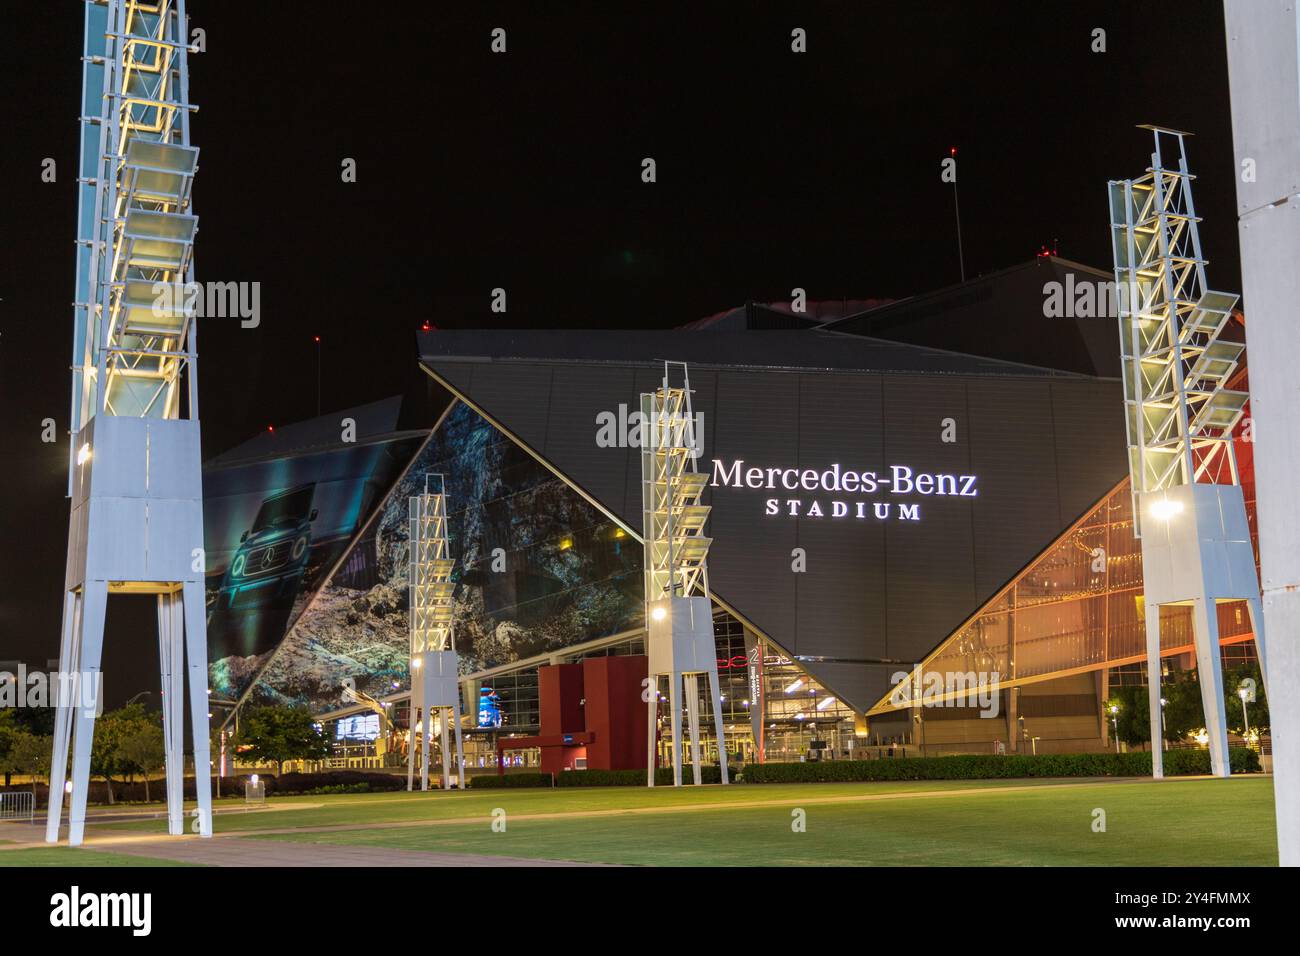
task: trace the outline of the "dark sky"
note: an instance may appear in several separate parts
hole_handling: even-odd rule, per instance
[[[1212,286],[1239,288],[1223,13],[1217,0],[1180,0],[1177,14],[1129,2],[722,4],[385,4],[345,16],[286,0],[253,4],[190,0],[191,24],[206,29],[207,52],[190,56],[194,143],[202,149],[195,193],[198,279],[261,282],[261,327],[214,319],[199,325],[201,406],[206,456],[220,452],[267,425],[313,416],[316,405],[314,334],[322,335],[323,408],[335,409],[402,391],[414,375],[414,332],[424,320],[440,327],[540,326],[557,328],[671,326],[752,300],[784,299],[798,285],[813,298],[904,297],[958,280],[952,189],[940,181],[940,161],[956,146],[966,265],[971,275],[1022,262],[1055,239],[1062,256],[1110,269],[1105,182],[1142,173],[1151,148],[1140,122],[1191,130],[1190,155]],[[0,300],[0,396],[4,466],[0,471],[0,659],[56,656],[67,521],[65,444],[41,444],[42,419],[68,427],[82,3],[43,3],[41,17],[6,17]],[[112,697],[156,686],[157,672],[148,615],[110,615],[110,639],[133,663]],[[490,289],[507,289],[508,315],[489,312]],[[491,28],[507,30],[507,54],[489,52]],[[792,28],[807,30],[808,53],[790,52]],[[640,182],[642,158],[657,160],[658,183]],[[58,182],[39,181],[44,157],[58,160]],[[340,182],[343,158],[357,160],[358,182]],[[1106,30],[1106,53],[1090,52],[1093,28]]]

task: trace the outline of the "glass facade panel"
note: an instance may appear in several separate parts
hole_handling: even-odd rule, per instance
[[[403,475],[377,509],[367,528],[340,553],[339,568],[320,588],[275,651],[251,692],[255,700],[306,705],[320,711],[343,706],[342,690],[351,683],[366,693],[382,697],[409,686],[407,625],[408,499],[423,488],[426,474],[445,474],[450,504],[449,525],[451,552],[457,559],[456,642],[465,674],[488,670],[643,626],[641,546],[552,472],[462,402],[454,404]],[[536,726],[535,670],[533,690],[511,686],[507,717],[519,726]]]
[[[925,672],[999,674],[1002,680],[1036,678],[1077,670],[1095,670],[1110,665],[1112,670],[1145,656],[1145,628],[1141,544],[1133,535],[1132,496],[1126,479],[987,604],[976,617],[948,639],[920,666]],[[1161,608],[1161,646],[1166,653],[1190,648],[1193,643],[1191,609],[1185,605]],[[1221,640],[1250,639],[1251,624],[1244,601],[1220,603],[1217,612]],[[1253,486],[1247,489],[1247,513],[1254,536],[1255,520]],[[887,696],[871,710],[878,714],[892,710]]]

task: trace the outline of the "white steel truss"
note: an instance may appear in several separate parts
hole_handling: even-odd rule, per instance
[[[409,507],[411,560],[410,601],[410,632],[412,656],[429,651],[454,650],[453,594],[454,586],[451,577],[455,561],[451,558],[447,521],[447,506],[444,475],[427,475],[424,494],[410,497]]]
[[[1223,387],[1237,369],[1244,345],[1220,338],[1239,297],[1208,289],[1192,193],[1193,176],[1188,169],[1182,132],[1147,125],[1155,137],[1151,165],[1141,178],[1109,182],[1111,225],[1118,298],[1130,464],[1138,533],[1141,537],[1139,495],[1204,481],[1219,484],[1239,484],[1232,434],[1243,413],[1248,393]]]
[[[654,766],[661,677],[668,677],[674,786],[680,786],[682,747],[680,695],[684,692],[687,709],[694,783],[701,784],[698,676],[704,674],[708,680],[723,784],[728,782],[726,748],[706,558],[712,541],[703,531],[711,509],[700,500],[707,484],[707,475],[698,471],[697,460],[702,451],[697,434],[686,363],[665,362],[663,380],[658,390],[640,395],[646,620],[650,679],[647,784],[654,787]]]
[[[444,474],[426,474],[424,493],[409,498],[409,605],[411,692],[409,721],[412,735],[408,751],[408,790],[413,789],[417,732],[421,753],[421,790],[428,790],[429,748],[434,711],[438,712],[437,729],[441,738],[443,790],[450,788],[449,724],[454,731],[460,787],[465,785],[460,703],[459,665],[454,636],[454,560],[450,554],[447,499]]]
[[[193,281],[192,252],[198,223],[190,202],[199,150],[190,145],[190,113],[196,108],[188,102],[184,0],[113,0],[107,3],[88,2],[88,18],[104,7],[108,17],[96,51],[88,42],[82,139],[82,155],[72,421],[73,433],[97,413],[158,418],[196,417],[197,393],[194,372],[194,296],[186,293]],[[189,384],[188,404],[182,402],[182,383]]]
[[[1240,363],[1244,345],[1221,338],[1238,298],[1208,288],[1185,148],[1186,132],[1145,125],[1152,132],[1155,148],[1144,176],[1108,183],[1124,383],[1135,535],[1141,539],[1153,777],[1163,777],[1160,607],[1168,604],[1192,607],[1194,645],[1213,775],[1230,774],[1216,606],[1221,601],[1246,600],[1262,667],[1266,658],[1259,584],[1233,443],[1233,432],[1243,416],[1249,393],[1225,387]]]
[[[641,395],[643,511],[646,550],[645,591],[648,601],[668,595],[708,597],[707,555],[711,540],[703,532],[711,508],[700,500],[709,477],[697,467],[698,450],[688,374],[685,363],[665,363],[664,383],[657,391]],[[669,371],[674,364],[681,366],[682,385],[669,386]]]

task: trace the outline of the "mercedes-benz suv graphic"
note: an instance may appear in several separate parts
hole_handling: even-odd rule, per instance
[[[259,611],[272,618],[286,617],[297,595],[307,566],[311,545],[311,523],[317,518],[317,510],[312,507],[316,487],[313,481],[272,495],[262,501],[253,524],[241,537],[239,547],[226,571],[211,608],[209,626],[235,615],[242,617],[246,611],[259,618]]]

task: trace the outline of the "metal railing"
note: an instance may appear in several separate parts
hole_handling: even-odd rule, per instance
[[[35,793],[31,791],[23,792],[6,792],[0,793],[0,820],[24,820],[29,823],[34,822],[35,802]]]

